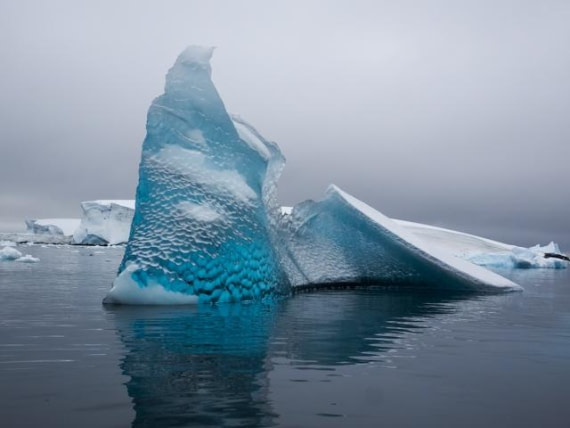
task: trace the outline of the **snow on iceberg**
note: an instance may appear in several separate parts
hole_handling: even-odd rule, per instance
[[[433,247],[437,247],[450,252],[456,256],[462,258],[467,258],[476,253],[484,253],[507,252],[511,251],[515,246],[470,234],[457,231],[429,225],[407,221],[394,219],[394,222],[406,230],[414,234]]]
[[[167,75],[164,94],[154,100],[148,112],[147,135],[143,143],[135,212],[129,240],[118,276],[105,301],[111,303],[187,303],[193,301],[233,301],[263,297],[276,291],[287,284],[275,247],[273,213],[279,209],[273,206],[276,180],[285,161],[276,145],[265,140],[250,126],[238,118],[229,116],[211,80],[210,58],[213,48],[189,47],[179,57]]]
[[[493,272],[456,257],[449,252],[430,245],[379,212],[335,186],[330,186],[324,199],[318,202],[308,201],[296,205],[288,219],[288,226],[284,241],[297,268],[289,272],[292,286],[309,286],[314,284],[353,283],[398,284],[461,291],[504,291],[519,290],[520,286]]]
[[[568,262],[564,257],[558,245],[552,242],[545,246],[538,245],[528,248],[520,247],[457,231],[423,224],[400,220],[393,220],[400,226],[422,239],[431,246],[435,247],[478,265],[491,268],[511,269],[532,268],[546,268],[563,269],[568,266]]]
[[[93,201],[86,201],[81,203],[82,215],[80,222],[73,234],[73,243],[87,245],[114,245],[126,243],[128,241],[130,228],[134,213],[134,200],[95,200]]]

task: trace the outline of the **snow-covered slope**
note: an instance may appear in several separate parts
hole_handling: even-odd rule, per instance
[[[335,186],[330,186],[324,199],[318,202],[308,201],[295,206],[289,218],[289,231],[285,241],[297,269],[290,272],[293,286],[347,282],[356,283],[363,282],[385,284],[402,284],[437,289],[490,292],[520,290],[519,286],[497,274],[459,258],[442,248],[433,246],[374,209]]]
[[[81,203],[83,214],[79,225],[73,234],[73,243],[77,244],[98,245],[114,245],[124,243],[128,241],[131,224],[134,213],[134,200],[95,200],[93,201],[86,201]]]
[[[474,253],[489,252],[509,252],[516,246],[492,240],[474,235],[439,227],[407,221],[394,219],[394,222],[406,230],[412,233],[431,245],[437,247],[439,247],[451,252],[458,257],[466,257]]]
[[[565,268],[569,265],[568,261],[553,257],[544,257],[553,254],[562,255],[559,246],[552,242],[545,246],[537,245],[529,248],[525,248],[492,240],[474,235],[452,230],[423,224],[400,220],[394,220],[399,226],[415,235],[431,246],[453,254],[458,257],[469,261],[478,265],[493,268],[511,269],[516,268],[551,268],[558,269]]]

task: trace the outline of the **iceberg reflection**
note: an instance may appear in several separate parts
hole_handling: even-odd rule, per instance
[[[459,296],[387,290],[383,288],[370,287],[365,289],[299,294],[292,298],[263,304],[235,304],[211,306],[202,305],[181,307],[106,307],[107,312],[113,319],[125,350],[121,365],[122,372],[131,379],[126,384],[136,415],[133,426],[185,426],[189,425],[212,426],[273,426],[279,422],[271,400],[269,375],[276,364],[291,365],[291,376],[301,365],[308,369],[324,366],[331,370],[340,365],[376,361],[402,337],[413,332],[419,333],[429,318],[456,311],[455,303],[466,298]]]

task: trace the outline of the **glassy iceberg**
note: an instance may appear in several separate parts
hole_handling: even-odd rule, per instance
[[[520,290],[518,285],[499,275],[465,260],[467,255],[439,245],[430,226],[392,220],[335,186],[331,186],[323,200],[302,202],[284,214],[276,202],[276,184],[285,161],[277,145],[264,139],[255,129],[241,118],[229,115],[211,80],[210,58],[213,49],[193,46],[184,51],[167,74],[164,94],[154,100],[148,112],[147,135],[143,143],[135,210],[125,254],[112,288],[105,299],[107,303],[143,304],[178,304],[202,302],[228,302],[261,298],[299,288],[342,283],[394,284],[445,290],[495,292]],[[512,251],[513,247],[458,232],[451,232],[451,245],[483,247],[487,250]]]
[[[288,284],[275,250],[272,216],[276,181],[285,161],[276,145],[263,140],[255,130],[240,119],[229,116],[211,80],[210,58],[214,49],[192,46],[183,51],[167,75],[164,94],[154,100],[148,112],[147,133],[143,146],[136,200],[136,209],[124,258],[119,269],[119,275],[106,299],[107,302],[150,304],[163,303],[225,302],[259,298],[286,288]]]

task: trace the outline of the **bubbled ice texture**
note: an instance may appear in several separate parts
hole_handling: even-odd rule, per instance
[[[198,301],[234,301],[265,296],[285,283],[272,244],[269,215],[275,181],[284,161],[276,146],[266,142],[248,125],[241,121],[237,124],[230,118],[211,80],[210,60],[212,48],[191,47],[181,54],[167,76],[164,94],[154,100],[148,112],[147,135],[143,145],[135,212],[129,242],[118,274],[128,274],[139,287],[158,286],[170,292],[197,296]],[[248,132],[247,139],[241,139],[236,127]]]

